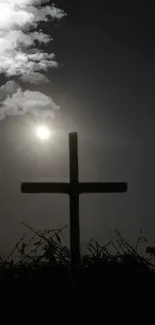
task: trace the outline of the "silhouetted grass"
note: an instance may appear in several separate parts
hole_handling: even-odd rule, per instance
[[[142,256],[138,253],[138,247],[143,240],[147,245],[147,240],[141,233],[134,248],[122,237],[120,233],[116,230],[117,238],[115,242],[110,241],[105,245],[101,245],[93,239],[91,239],[85,251],[81,257],[81,267],[74,280],[70,273],[70,251],[63,243],[63,232],[66,227],[59,229],[46,229],[43,231],[37,231],[24,223],[23,224],[32,235],[28,240],[26,234],[18,241],[6,260],[0,259],[0,287],[7,287],[72,287],[73,283],[78,286],[85,286],[89,285],[101,286],[105,280],[104,274],[154,274],[155,270],[154,260],[155,258],[155,247],[146,247],[147,258]]]

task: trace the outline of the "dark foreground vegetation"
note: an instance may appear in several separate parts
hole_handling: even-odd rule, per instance
[[[115,243],[111,241],[103,246],[93,239],[89,243],[85,251],[81,257],[81,268],[75,276],[71,275],[69,267],[70,263],[70,253],[68,248],[63,243],[63,232],[65,228],[40,231],[35,230],[23,223],[31,235],[27,240],[27,233],[17,242],[14,248],[6,260],[0,257],[0,287],[13,287],[30,287],[28,288],[44,287],[55,288],[79,286],[101,286],[105,281],[105,275],[114,274],[120,275],[125,274],[135,275],[142,274],[153,275],[155,272],[155,266],[154,262],[155,258],[155,248],[147,246],[147,240],[141,233],[134,248],[129,244],[126,241],[116,229],[117,239]],[[140,255],[138,252],[138,248],[142,241],[146,243],[146,252],[145,257]]]

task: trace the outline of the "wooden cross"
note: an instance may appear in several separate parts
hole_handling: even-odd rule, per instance
[[[64,193],[69,195],[70,203],[70,236],[71,266],[71,270],[76,270],[80,265],[80,238],[79,215],[79,195],[85,193],[118,193],[127,191],[127,183],[123,182],[117,183],[111,182],[105,183],[89,182],[79,183],[78,170],[78,144],[77,133],[75,132],[69,134],[69,151],[70,173],[70,183],[41,182],[43,183],[37,182],[23,182],[21,185],[21,193]]]

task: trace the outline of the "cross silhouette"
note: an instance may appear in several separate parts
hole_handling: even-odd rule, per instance
[[[69,195],[70,203],[70,234],[71,270],[76,270],[80,265],[80,238],[79,215],[79,195],[85,193],[118,193],[127,191],[127,183],[123,182],[115,183],[117,182],[108,182],[104,183],[96,182],[85,182],[79,183],[78,166],[78,137],[76,132],[69,134],[69,152],[70,174],[70,183],[50,182],[23,182],[21,185],[21,193],[64,193]]]

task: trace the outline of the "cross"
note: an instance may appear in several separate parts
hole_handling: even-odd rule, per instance
[[[70,248],[71,256],[70,254],[71,262],[71,270],[73,271],[78,269],[80,265],[80,238],[79,215],[79,195],[85,193],[118,193],[127,191],[127,183],[123,182],[115,183],[117,182],[85,182],[79,183],[78,159],[78,137],[76,132],[69,134],[69,153],[70,175],[70,179],[69,183],[51,182],[46,182],[42,183],[38,182],[23,182],[21,185],[21,193],[64,193],[69,195],[70,207]]]

